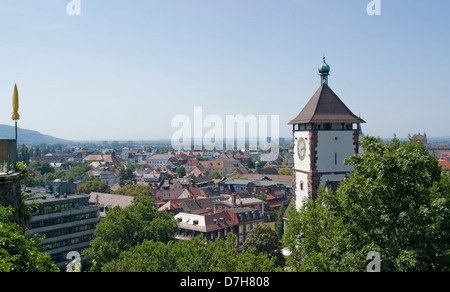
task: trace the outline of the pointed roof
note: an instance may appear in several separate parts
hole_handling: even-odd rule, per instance
[[[317,91],[300,113],[296,118],[292,120],[289,124],[321,123],[365,123],[365,121],[354,115],[325,82]]]

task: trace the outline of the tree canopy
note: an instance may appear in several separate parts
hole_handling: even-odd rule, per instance
[[[270,226],[266,224],[261,224],[252,229],[248,238],[244,241],[243,246],[244,251],[249,251],[255,249],[258,253],[262,253],[266,255],[270,258],[274,257],[276,261],[277,266],[283,267],[284,263],[284,259],[281,252],[282,246],[276,232],[270,228]]]
[[[381,255],[381,271],[450,271],[450,175],[440,168],[436,159],[425,150],[422,144],[415,141],[403,142],[395,138],[390,143],[384,143],[380,138],[366,137],[362,142],[364,149],[363,153],[347,159],[345,163],[354,167],[354,171],[348,176],[335,193],[321,189],[318,199],[314,201],[307,201],[299,212],[292,207],[289,217],[287,232],[282,240],[292,253],[289,259],[289,268],[294,271],[365,271],[368,265],[367,254],[373,250]]]
[[[59,270],[55,264],[52,261],[50,256],[40,252],[39,247],[40,238],[36,237],[30,238],[25,237],[23,228],[11,222],[10,219],[13,211],[11,207],[6,208],[0,205],[0,272],[58,272]]]
[[[92,180],[94,181],[88,181],[84,183],[77,188],[78,193],[86,194],[90,194],[92,192],[106,193],[109,192],[109,187],[107,183],[102,181]]]
[[[145,240],[151,240],[163,242],[167,242],[174,239],[178,226],[177,222],[171,214],[164,212],[158,212],[155,205],[150,197],[143,196],[135,197],[131,205],[125,208],[115,207],[108,212],[106,217],[98,224],[94,233],[94,238],[89,249],[85,250],[84,254],[90,258],[97,261],[97,264],[100,266],[110,261],[117,259],[122,251],[125,251],[141,243]]]
[[[151,196],[151,190],[149,186],[147,185],[134,184],[130,184],[124,186],[113,192],[113,194],[118,194],[123,195],[136,197],[139,196]]]
[[[253,250],[246,252],[239,251],[236,247],[236,235],[229,235],[227,240],[218,239],[213,242],[204,240],[201,235],[190,240],[172,241],[167,243],[148,240],[145,240],[140,244],[135,247],[121,253],[120,258],[110,262],[103,267],[102,271],[109,272],[188,272],[192,273],[197,272],[271,272],[275,271],[275,258],[270,258],[266,255],[262,253],[258,253]]]
[[[177,168],[176,172],[177,172],[179,178],[183,178],[186,174],[186,170],[184,166],[180,166],[182,167]]]

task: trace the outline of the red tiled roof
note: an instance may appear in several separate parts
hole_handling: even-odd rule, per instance
[[[450,170],[450,161],[442,159],[440,160],[439,161],[439,166],[441,166],[447,169],[448,170]]]
[[[223,166],[224,166],[222,161],[213,160],[211,161],[199,161],[200,165],[201,165],[206,168],[223,168]]]
[[[102,161],[103,159],[102,155],[93,155],[91,154],[84,158],[84,161]]]

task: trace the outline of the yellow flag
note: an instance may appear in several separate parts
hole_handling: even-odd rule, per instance
[[[19,108],[19,98],[17,86],[15,83],[13,98],[13,113],[12,120],[19,120],[20,118],[20,116],[18,112]]]

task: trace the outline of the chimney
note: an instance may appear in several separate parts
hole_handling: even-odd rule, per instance
[[[232,200],[231,203],[232,201],[233,206],[236,205],[236,194],[232,194],[231,196]]]

